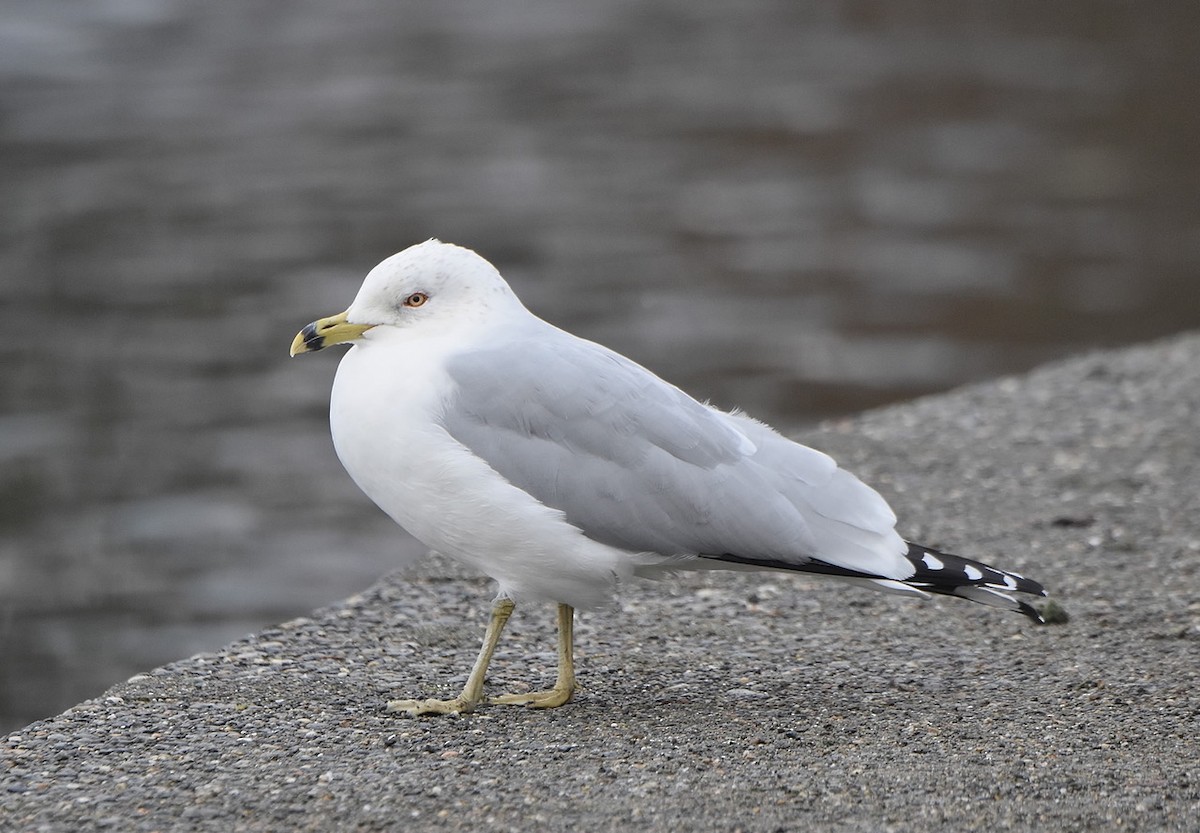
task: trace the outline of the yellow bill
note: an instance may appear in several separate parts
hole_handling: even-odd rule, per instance
[[[294,356],[301,353],[314,352],[335,344],[350,342],[358,339],[375,325],[350,323],[347,319],[347,311],[336,315],[320,319],[305,326],[296,336],[291,345],[290,355]]]

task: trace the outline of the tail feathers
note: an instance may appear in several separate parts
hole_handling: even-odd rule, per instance
[[[1016,592],[1047,596],[1044,587],[1039,583],[1013,572],[999,569],[986,564],[909,542],[906,557],[917,570],[913,576],[904,580],[905,584],[928,592],[961,597],[979,603],[1017,611],[1041,623],[1045,620],[1035,608],[1010,594]]]

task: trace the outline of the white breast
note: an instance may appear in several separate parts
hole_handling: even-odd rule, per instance
[[[508,595],[541,598],[587,608],[606,602],[617,580],[630,572],[625,553],[588,539],[559,513],[514,486],[450,436],[440,425],[443,405],[454,393],[451,381],[441,368],[448,352],[457,348],[450,339],[390,340],[383,338],[364,340],[350,350],[340,363],[331,396],[331,430],[337,455],[356,484],[396,522],[429,547],[465,563],[496,579]]]

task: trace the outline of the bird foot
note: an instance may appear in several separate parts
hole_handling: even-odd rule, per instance
[[[420,700],[414,699],[402,699],[389,701],[386,705],[385,712],[390,713],[404,712],[412,716],[431,714],[451,714],[458,715],[473,711],[477,701],[468,700],[460,696],[449,700],[429,699]]]
[[[575,687],[556,687],[548,690],[537,691],[520,694],[510,694],[491,697],[486,701],[490,704],[513,705],[523,705],[533,708],[555,708],[568,702],[574,694]]]

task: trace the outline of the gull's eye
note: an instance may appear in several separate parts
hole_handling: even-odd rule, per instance
[[[411,294],[404,299],[403,304],[406,307],[415,308],[424,305],[428,299],[428,294],[421,292],[417,292]]]

